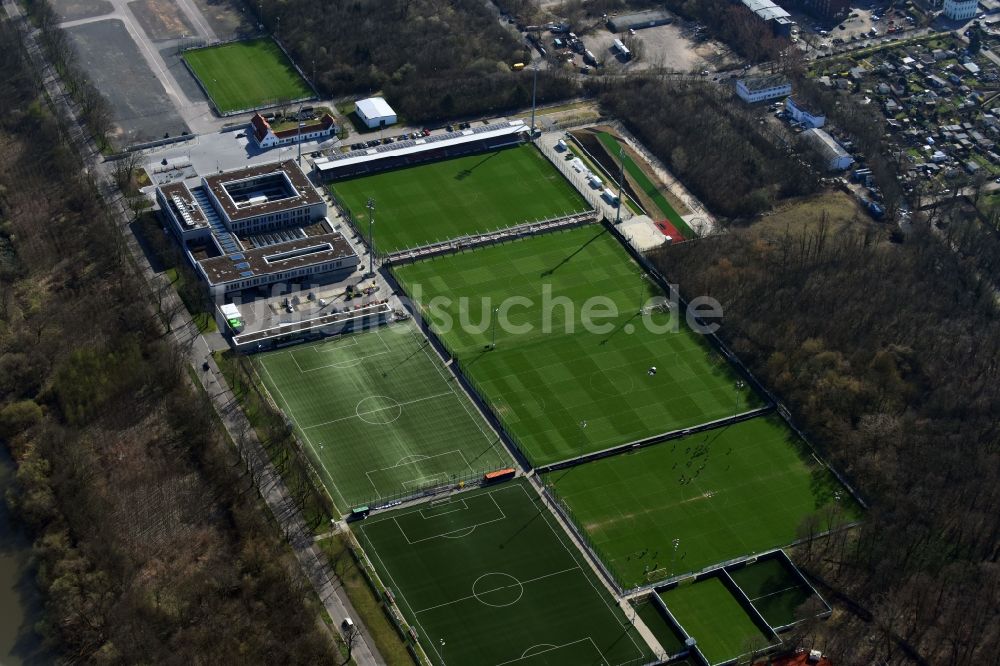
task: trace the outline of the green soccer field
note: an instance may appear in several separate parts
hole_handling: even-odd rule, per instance
[[[696,639],[698,648],[711,664],[722,663],[752,651],[759,650],[771,644],[772,640],[752,619],[716,575],[692,583],[684,584],[660,593],[661,597],[676,620],[690,636]]]
[[[567,504],[579,526],[586,530],[598,553],[626,588],[704,568],[734,558],[787,545],[801,536],[799,529],[806,517],[816,518],[815,533],[828,528],[831,514],[841,523],[857,519],[860,509],[827,468],[821,467],[778,417],[771,415],[646,447],[637,451],[545,474],[544,479]],[[673,540],[679,540],[675,556]]]
[[[751,603],[772,628],[778,628],[793,624],[798,620],[797,610],[811,598],[816,599],[821,610],[826,608],[813,592],[782,559],[774,557],[759,560],[752,564],[729,571],[731,577],[749,599]]]
[[[522,479],[497,487],[467,492],[405,509],[376,514],[354,525],[355,532],[386,586],[391,588],[404,615],[414,624],[422,644],[435,663],[484,666],[562,664],[588,664],[610,666],[628,663],[644,663],[652,654],[536,494]]]
[[[457,359],[536,466],[555,462],[668,431],[724,418],[758,405],[760,400],[744,385],[720,356],[669,311],[639,315],[640,304],[659,292],[605,227],[592,225],[424,261],[396,268],[396,274]],[[491,350],[493,329],[489,319],[497,307],[496,348]],[[613,308],[615,315],[599,316]]]
[[[361,232],[368,236],[368,198],[375,198],[375,243],[377,251],[386,253],[543,219],[585,211],[591,208],[576,190],[533,145],[523,145],[335,182],[331,188],[359,222]]]
[[[312,97],[314,93],[276,43],[267,37],[184,51],[183,57],[202,84],[220,113],[260,107],[295,100]]]
[[[449,482],[453,479],[509,466],[511,462],[501,444],[415,326],[412,322],[253,356],[264,383],[278,405],[292,419],[340,510],[412,493],[422,488]]]

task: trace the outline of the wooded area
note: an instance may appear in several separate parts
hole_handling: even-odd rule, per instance
[[[37,579],[44,596],[46,621],[40,629],[50,646],[69,662],[138,663],[229,663],[271,661],[278,663],[334,663],[337,656],[331,633],[319,623],[320,608],[276,527],[265,519],[254,482],[227,441],[207,398],[193,389],[182,358],[164,334],[155,300],[128,257],[123,234],[97,197],[95,183],[83,177],[80,163],[39,94],[41,87],[21,55],[20,35],[5,21],[0,30],[0,245],[7,249],[0,256],[0,440],[9,447],[18,465],[16,486],[7,492],[7,502],[33,533]]]
[[[609,81],[595,87],[603,107],[612,115],[618,118],[715,214],[740,219],[749,219],[770,208],[774,201],[815,191],[819,183],[819,173],[812,169],[804,168],[800,154],[780,148],[783,139],[777,136],[766,137],[756,114],[739,100],[713,84],[690,80],[637,78],[619,82]]]
[[[872,506],[860,528],[797,549],[797,561],[831,586],[825,592],[850,612],[836,614],[830,621],[804,625],[800,631],[840,663],[893,663],[962,664],[994,662],[1000,647],[1000,456],[1000,326],[995,293],[972,258],[960,256],[919,224],[903,245],[888,243],[880,229],[855,225],[836,231],[821,220],[805,220],[782,234],[764,224],[663,250],[655,260],[688,297],[703,294],[717,298],[726,309],[722,335],[765,383],[777,393],[828,460],[847,473]],[[804,537],[815,527],[802,525]]]
[[[287,0],[265,4],[248,3],[255,13],[263,7],[263,24],[275,31],[305,72],[314,71],[321,93],[334,96],[383,92],[397,112],[408,122],[416,123],[493,114],[530,105],[532,81],[531,72],[512,72],[510,66],[517,62],[530,62],[530,55],[516,34],[504,28],[496,16],[481,0],[455,0],[446,4],[429,0],[357,0],[350,2],[321,3],[314,0]],[[538,99],[540,103],[571,97],[579,87],[573,79],[558,72],[540,71],[538,77]]]

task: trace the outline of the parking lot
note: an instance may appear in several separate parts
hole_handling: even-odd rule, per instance
[[[728,47],[710,40],[703,40],[695,27],[681,23],[672,24],[636,30],[634,35],[618,35],[603,28],[581,37],[586,45],[608,69],[625,68],[640,70],[651,68],[664,68],[679,72],[714,71],[727,68],[737,61]],[[616,38],[628,39],[633,44],[636,57],[628,62],[622,59],[613,43]]]

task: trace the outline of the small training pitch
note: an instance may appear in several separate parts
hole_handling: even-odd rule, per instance
[[[791,567],[786,561],[778,557],[761,558],[748,565],[728,570],[730,576],[747,597],[752,605],[770,626],[776,630],[792,625],[804,617],[799,615],[801,606],[812,599],[815,605],[805,611],[813,615],[828,609],[825,603]]]
[[[183,57],[199,80],[220,113],[263,107],[312,97],[314,93],[276,43],[267,37],[184,51]]]
[[[828,469],[821,465],[778,417],[770,415],[653,445],[636,451],[545,474],[544,480],[566,504],[577,525],[585,531],[595,550],[625,589],[705,568],[727,560],[788,545],[803,535],[803,521],[813,521],[812,534],[857,519],[860,508]]]
[[[712,576],[693,582],[688,582],[659,593],[661,598],[673,616],[687,634],[696,639],[698,648],[710,664],[724,663],[746,654],[757,652],[773,644],[776,640],[769,628],[762,626],[743,607],[718,576]]]
[[[647,662],[652,656],[647,647],[536,494],[522,479],[501,486],[466,492],[409,508],[375,514],[353,528],[384,584],[393,590],[398,606],[413,625],[422,644],[435,663],[493,665],[590,664],[608,666]]]
[[[336,182],[332,186],[333,192],[347,207],[358,222],[362,234],[368,235],[368,198],[374,198],[376,206],[374,230],[376,251],[387,253],[549,218],[560,217],[589,210],[590,206],[534,146],[524,143],[516,147],[439,161]]]
[[[431,347],[411,322],[253,356],[263,381],[276,403],[295,424],[335,502],[341,510],[413,494],[426,487],[441,485],[509,466],[511,461],[498,440]]]
[[[730,366],[688,327],[683,318],[671,309],[639,308],[661,293],[605,227],[592,225],[426,260],[394,269],[395,273],[494,412],[536,467],[674,430],[728,417],[760,405],[759,398],[743,384]],[[501,320],[495,328],[496,345],[493,349],[493,315]]]

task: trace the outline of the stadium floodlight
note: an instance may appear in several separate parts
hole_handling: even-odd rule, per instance
[[[618,198],[616,210],[616,216],[615,225],[619,225],[621,221],[621,214],[623,190],[624,157],[624,146],[619,143],[620,162],[620,166],[618,184]]]
[[[375,248],[373,232],[375,209],[375,199],[370,197],[366,201],[366,207],[369,211],[369,257],[370,269],[367,277],[374,277],[374,260]]]
[[[492,338],[491,349],[496,349],[496,321],[498,317],[499,307],[493,309],[492,328]]]

